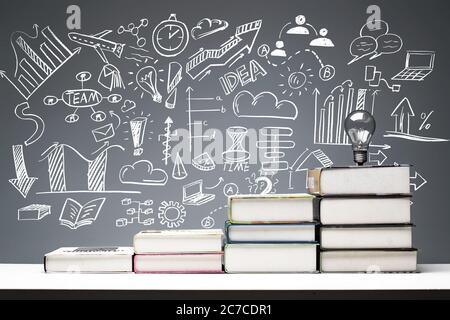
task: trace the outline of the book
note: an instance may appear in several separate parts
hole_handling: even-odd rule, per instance
[[[328,197],[320,199],[320,221],[322,225],[353,224],[406,224],[411,223],[410,196],[402,196],[395,195],[393,196],[367,196],[345,197]]]
[[[222,273],[222,261],[223,253],[173,253],[171,254],[157,254],[135,255],[134,258],[134,272],[137,273]]]
[[[378,250],[332,250],[322,251],[320,255],[320,268],[321,272],[417,272],[417,250],[415,249],[392,250],[384,249]]]
[[[90,225],[96,220],[99,213],[105,201],[105,198],[100,198],[92,200],[82,205],[76,201],[70,198],[65,201],[60,217],[60,224],[72,229],[76,229],[81,226],[86,225]]]
[[[410,194],[410,167],[406,165],[400,166],[371,166],[349,167],[332,167],[308,170],[307,177],[308,192],[317,195],[341,195],[364,194],[382,195],[391,194]]]
[[[222,252],[223,232],[221,229],[211,229],[207,230],[203,229],[195,230],[154,230],[142,231],[134,236],[134,249],[136,254],[169,253],[200,253]]]
[[[290,224],[231,224],[228,220],[225,225],[227,239],[227,243],[256,242],[316,242],[318,229],[316,227],[316,223]]]
[[[226,244],[224,252],[224,264],[226,273],[285,273],[308,272],[312,273],[317,271],[318,257],[318,244],[294,243],[240,243],[238,244]]]
[[[255,224],[260,223],[290,223],[313,222],[318,219],[318,204],[315,197],[307,194],[271,194],[267,195],[237,195],[228,197],[229,213],[229,219],[231,223],[246,224],[251,223]]]
[[[45,255],[44,260],[44,268],[45,272],[70,272],[75,273],[79,272],[86,273],[107,273],[132,272],[133,270],[132,264],[133,248],[129,247],[63,247]]]
[[[358,249],[381,248],[412,248],[412,225],[396,225],[350,225],[328,226],[323,226],[320,233],[321,245],[321,249]]]

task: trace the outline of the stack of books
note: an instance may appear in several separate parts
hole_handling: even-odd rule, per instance
[[[223,230],[210,230],[157,230],[143,231],[135,235],[134,240],[134,273],[222,273],[223,241]]]
[[[44,268],[46,272],[117,273],[124,272],[147,273],[223,273],[222,263],[223,253],[223,230],[152,230],[150,231],[142,231],[134,236],[134,247],[71,247],[61,248],[45,255],[44,262]]]
[[[308,188],[310,193],[321,196],[320,205],[320,220],[321,224],[320,239],[321,255],[320,272],[415,272],[417,267],[417,250],[412,248],[412,229],[410,207],[410,166],[379,166],[377,167],[355,167],[314,169],[308,171]]]
[[[225,272],[230,273],[287,272],[317,272],[318,268],[317,215],[317,204],[315,196],[302,194],[292,195],[239,195],[229,197],[229,219],[226,223],[226,243],[224,251],[224,260]]]

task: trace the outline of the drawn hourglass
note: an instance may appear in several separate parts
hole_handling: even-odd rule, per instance
[[[230,137],[232,141],[232,145],[222,154],[224,161],[236,163],[239,162],[244,162],[249,159],[250,153],[245,149],[244,144],[244,140],[248,132],[247,128],[238,126],[236,126],[227,128],[227,133],[229,137]]]

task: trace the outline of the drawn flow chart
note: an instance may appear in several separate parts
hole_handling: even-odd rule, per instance
[[[84,82],[90,80],[91,76],[91,72],[84,71],[77,74],[76,78],[81,84],[81,89],[71,89],[63,92],[61,98],[57,98],[56,96],[46,96],[43,101],[45,105],[52,106],[62,101],[68,107],[75,109],[73,113],[69,114],[64,120],[68,123],[74,123],[79,120],[79,116],[77,113],[79,109],[87,108],[91,110],[91,119],[96,122],[100,122],[106,120],[106,113],[102,111],[95,111],[94,107],[98,105],[105,100],[114,104],[118,103],[122,100],[122,96],[118,94],[114,94],[104,97],[101,93],[94,89],[84,89]]]

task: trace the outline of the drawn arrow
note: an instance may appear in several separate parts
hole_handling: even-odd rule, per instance
[[[168,163],[168,161],[171,156],[169,153],[170,148],[171,132],[171,125],[173,124],[173,120],[168,116],[164,122],[166,126],[165,129],[165,135],[164,133],[165,140],[163,144],[165,148],[163,152],[164,156],[163,160],[164,160],[166,166]]]
[[[217,188],[220,184],[224,182],[224,181],[223,177],[219,177],[219,180],[217,184],[211,187],[207,187],[205,188],[209,190]]]
[[[35,125],[35,130],[31,136],[24,142],[25,146],[28,146],[32,144],[41,138],[44,132],[45,128],[45,124],[42,118],[33,113],[25,112],[26,110],[30,109],[28,102],[24,102],[16,106],[15,110],[15,114],[19,119],[33,121]]]
[[[315,88],[312,94],[314,95],[315,110],[314,133],[314,143],[318,142],[317,141],[316,139],[317,129],[317,119],[318,101],[318,97],[320,94],[320,90],[319,92],[318,88]]]
[[[24,159],[23,149],[23,145],[13,145],[12,147],[14,164],[16,173],[16,178],[12,179],[9,179],[9,181],[20,193],[24,198],[26,198],[31,188],[34,183],[38,178],[34,177],[29,177],[27,171]]]
[[[207,71],[200,76],[198,80],[199,81],[203,80],[204,78],[211,74],[211,70],[209,70]]]
[[[391,148],[391,146],[387,144],[380,145],[370,144],[370,147],[379,148],[384,149],[382,150],[387,150]]]
[[[382,150],[378,150],[378,152],[376,153],[369,153],[369,162],[376,162],[378,166],[382,165],[385,161],[387,158],[387,157]]]
[[[410,102],[407,97],[404,97],[396,107],[391,114],[391,116],[395,117],[395,132],[398,132],[405,133],[409,134],[410,122],[410,117],[415,115],[410,103]],[[406,121],[406,126],[405,123],[405,119]]]
[[[110,116],[113,117],[117,118],[118,119],[118,123],[116,127],[113,129],[117,130],[120,127],[121,123],[121,119],[119,115],[118,115],[112,110],[110,111],[109,112]]]
[[[427,180],[422,177],[417,171],[415,171],[415,175],[412,177],[410,177],[410,181],[414,181],[415,182],[410,182],[410,184],[413,188],[415,192],[416,191],[418,190],[427,183]]]
[[[373,116],[374,113],[375,101],[376,97],[380,91],[381,90],[374,90],[371,95],[372,95],[372,101],[371,112]]]
[[[26,95],[18,88],[14,82],[12,82],[10,78],[9,78],[4,70],[0,70],[0,78],[5,79],[20,93],[25,100],[29,100],[28,99],[27,95]]]
[[[82,48],[80,47],[76,47],[78,48],[74,49],[73,53],[72,51],[73,55],[78,54],[80,53]]]

